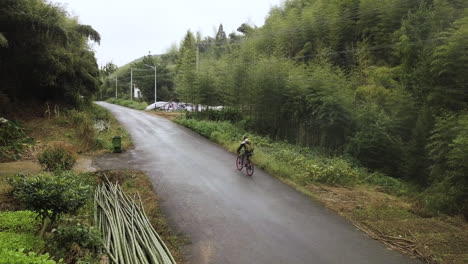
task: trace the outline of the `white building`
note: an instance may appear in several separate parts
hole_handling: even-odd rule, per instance
[[[141,90],[135,86],[134,87],[134,93],[133,97],[136,98],[142,98]]]

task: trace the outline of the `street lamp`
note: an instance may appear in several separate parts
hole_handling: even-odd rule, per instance
[[[157,79],[156,64],[153,65],[155,66],[147,65],[149,64],[145,64],[143,65],[151,68],[154,69],[154,76],[155,78],[154,82],[154,86],[155,98],[154,96],[155,107],[156,109],[157,95],[157,81],[156,83]]]

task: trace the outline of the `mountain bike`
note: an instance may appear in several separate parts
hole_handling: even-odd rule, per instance
[[[242,170],[245,166],[246,169],[246,172],[248,176],[252,176],[254,172],[254,166],[250,159],[251,154],[244,153],[239,155],[238,156],[236,160],[236,166],[238,170]]]

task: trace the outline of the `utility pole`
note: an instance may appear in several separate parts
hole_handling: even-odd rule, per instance
[[[199,51],[200,50],[199,47],[200,47],[198,42],[197,44],[196,42],[196,49],[197,47],[196,54],[196,71],[198,74],[199,68],[199,56],[200,58]],[[198,112],[199,106],[197,102],[195,111]],[[192,101],[194,101],[193,98]]]
[[[117,100],[118,96],[118,90],[117,92],[118,82],[117,76],[116,74],[115,81],[115,97]]]
[[[199,43],[196,43],[196,49],[197,47],[196,54],[196,69],[198,73],[199,67]]]
[[[155,98],[154,97],[155,103],[155,107],[156,109],[157,95],[157,79],[156,62],[154,65],[154,72],[155,78],[154,82]]]
[[[154,101],[156,105],[157,99],[157,66],[155,61],[154,66],[148,65],[149,64],[144,64],[144,66],[148,67],[154,70],[154,90],[155,94]]]
[[[130,89],[130,99],[131,101],[133,100],[132,96],[133,98],[133,70],[131,67],[131,74]]]

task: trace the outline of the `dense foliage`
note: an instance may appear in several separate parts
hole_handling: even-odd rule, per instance
[[[344,0],[336,1],[314,0],[290,0],[271,10],[263,27],[256,28],[243,24],[238,30],[242,35],[234,33],[226,36],[221,25],[215,38],[187,33],[178,50],[175,81],[177,94],[180,100],[207,105],[222,105],[241,114],[247,128],[276,139],[320,149],[330,154],[351,156],[370,169],[417,183],[425,189],[423,200],[433,210],[456,214],[463,213],[468,216],[468,114],[467,110],[468,98],[468,59],[466,55],[468,44],[468,1],[436,0],[405,1],[401,0]]]
[[[99,43],[101,37],[91,26],[79,24],[76,18],[70,16],[61,5],[45,0],[1,0],[0,5],[0,80],[0,100],[2,104],[0,111],[7,110],[2,108],[7,103],[27,100],[32,98],[42,100],[67,100],[73,104],[82,96],[88,98],[96,91],[100,84],[99,71],[94,54],[88,45],[88,39]]]

